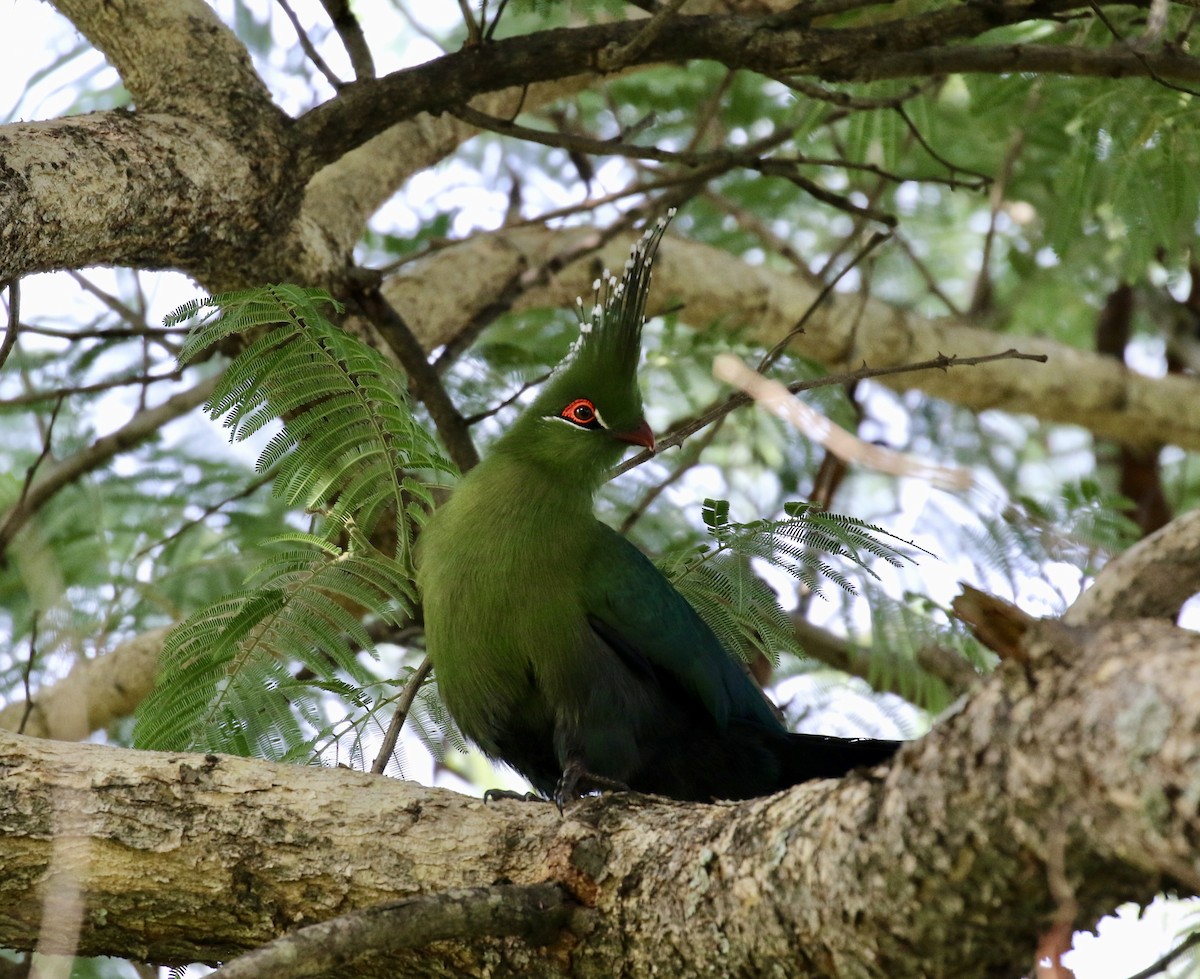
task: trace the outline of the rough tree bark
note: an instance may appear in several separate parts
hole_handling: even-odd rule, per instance
[[[777,796],[734,805],[686,805],[630,795],[581,801],[561,818],[550,804],[484,803],[448,792],[342,770],[289,767],[222,756],[172,755],[0,735],[0,944],[31,949],[43,924],[43,903],[63,891],[78,894],[78,934],[62,934],[63,948],[156,961],[225,960],[304,924],[395,899],[461,887],[554,882],[564,887],[576,910],[550,943],[539,947],[514,939],[470,939],[366,961],[362,974],[623,975],[929,976],[1022,974],[1038,936],[1058,920],[1084,928],[1122,901],[1145,901],[1161,889],[1200,894],[1200,636],[1157,621],[1141,620],[1087,631],[1048,622],[1031,630],[1026,647],[1031,662],[1003,667],[929,735],[905,749],[891,768],[798,787]]]

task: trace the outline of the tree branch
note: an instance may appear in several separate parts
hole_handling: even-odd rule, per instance
[[[938,370],[880,381],[896,390],[914,389],[973,410],[996,409],[1033,415],[1044,421],[1079,425],[1100,436],[1137,446],[1147,440],[1200,450],[1200,380],[1186,375],[1149,378],[1097,354],[1038,337],[1022,337],[1023,351],[1048,358],[1053,369],[1033,370],[1018,362],[993,364],[973,376],[971,385]],[[819,289],[791,273],[764,266],[749,265],[716,248],[672,237],[665,242],[655,266],[655,285],[648,314],[659,315],[666,304],[683,306],[682,320],[697,325],[716,324],[768,348],[785,335],[812,305]],[[494,286],[591,233],[590,229],[525,228],[473,239],[429,256],[383,286],[426,350],[447,343],[493,294]],[[967,357],[996,350],[997,334],[965,320],[933,319],[874,300],[835,292],[811,314],[804,335],[793,342],[795,351],[837,372],[866,363],[878,368],[937,358],[945,350]],[[594,274],[590,259],[564,266],[553,278],[526,291],[512,306],[514,312],[537,308],[566,308],[589,290]],[[616,269],[624,260],[624,250],[615,243],[597,252],[595,260]]]
[[[16,535],[34,514],[62,489],[77,479],[110,461],[114,456],[131,448],[155,434],[168,422],[187,413],[206,401],[220,378],[215,375],[171,397],[156,407],[137,412],[125,425],[113,432],[96,440],[91,446],[51,466],[30,482],[17,503],[0,518],[0,554],[4,553]]]
[[[341,970],[365,954],[379,955],[405,948],[421,948],[433,942],[450,940],[471,941],[493,936],[513,936],[535,945],[549,944],[570,919],[571,903],[562,889],[552,883],[521,886],[502,885],[437,892],[362,910],[288,933],[213,972],[219,979],[256,979],[261,976],[276,979],[296,979]]]
[[[352,971],[358,975],[454,972],[533,976],[658,972],[675,975],[779,974],[873,977],[1020,973],[1069,890],[1082,928],[1126,900],[1145,901],[1165,884],[1180,893],[1200,892],[1199,813],[1189,792],[1200,782],[1200,758],[1190,749],[1200,720],[1200,636],[1157,622],[1140,621],[1088,632],[1037,622],[1028,630],[1027,667],[1011,662],[981,682],[973,698],[922,740],[904,748],[891,769],[803,785],[769,798],[724,805],[689,805],[624,794],[579,802],[562,820],[551,806],[503,802],[487,805],[455,794],[348,771],[54,742],[0,733],[0,907],[0,945],[31,948],[41,927],[38,895],[53,849],[55,811],[74,812],[71,865],[83,902],[78,954],[117,954],[168,962],[232,958],[295,927],[387,902],[461,888],[558,883],[584,907],[570,943],[541,947],[510,939],[463,940],[367,958]],[[954,878],[955,914],[927,899]]]
[[[354,298],[364,314],[391,348],[407,373],[415,397],[425,405],[450,456],[463,473],[478,463],[479,457],[466,423],[447,393],[436,372],[426,359],[426,354],[402,317],[374,286],[356,291]]]
[[[938,47],[878,56],[861,63],[848,62],[835,66],[825,77],[831,80],[867,81],[959,73],[999,74],[1021,72],[1107,78],[1147,77],[1152,72],[1157,76],[1188,81],[1200,81],[1200,60],[1174,47],[1166,47],[1156,52],[1136,52],[1126,47],[1087,48],[1070,45],[1034,44],[974,45]]]
[[[424,111],[437,114],[465,104],[478,95],[514,85],[526,85],[583,74],[603,74],[603,52],[624,51],[623,66],[700,59],[765,73],[814,74],[827,78],[833,65],[840,79],[848,66],[872,60],[879,51],[913,52],[950,41],[969,39],[1002,25],[1027,20],[1033,12],[1025,4],[960,5],[855,27],[816,30],[779,24],[773,16],[758,18],[709,15],[672,17],[670,29],[646,38],[644,21],[636,20],[544,31],[470,47],[378,79],[349,84],[338,97],[311,110],[297,122],[297,145],[304,147],[299,163],[302,174],[312,174],[395,123]],[[1080,0],[1040,0],[1036,11],[1043,16],[1085,5]]]
[[[1180,516],[1109,561],[1099,573],[1091,587],[1084,591],[1063,617],[1071,625],[1097,625],[1103,622],[1150,618],[1174,621],[1186,601],[1200,592],[1200,510],[1193,510]]]
[[[0,709],[0,730],[17,731],[24,720],[23,734],[35,737],[67,741],[79,740],[121,718],[128,717],[154,686],[158,668],[158,660],[167,628],[151,630],[120,644],[105,654],[89,659],[79,658],[66,676],[38,690],[25,701],[11,703]]]

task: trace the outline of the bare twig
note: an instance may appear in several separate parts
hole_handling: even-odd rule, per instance
[[[221,376],[215,375],[172,397],[156,407],[138,412],[121,428],[96,440],[91,446],[55,464],[35,480],[31,475],[18,501],[4,516],[0,526],[0,556],[4,553],[16,534],[45,503],[70,483],[102,465],[114,456],[138,444],[158,431],[168,422],[187,413],[208,399]]]
[[[396,708],[388,727],[378,754],[370,769],[373,774],[383,774],[395,748],[400,733],[416,696],[432,669],[432,663],[427,655],[409,678],[397,701]]]
[[[721,353],[714,361],[713,374],[719,379],[739,387],[752,398],[795,427],[806,436],[846,463],[856,463],[879,472],[900,476],[917,477],[943,489],[962,490],[970,488],[973,479],[969,469],[935,464],[917,457],[865,442],[792,395],[784,385],[752,370],[733,354]]]
[[[514,229],[535,226],[543,226],[548,222],[593,211],[602,206],[631,197],[649,197],[660,191],[678,189],[681,185],[690,186],[704,183],[712,177],[725,172],[724,167],[714,166],[707,168],[699,168],[694,172],[665,176],[660,179],[634,182],[621,190],[599,197],[590,198],[579,203],[510,222],[493,229],[484,229],[471,232],[471,240],[492,236],[502,236]],[[382,276],[388,275],[407,265],[449,248],[462,245],[465,239],[449,238],[432,239],[425,248],[401,257],[372,271]]]
[[[1146,968],[1132,975],[1128,979],[1149,979],[1163,972],[1176,960],[1186,952],[1200,944],[1200,931],[1194,931],[1183,941]]]
[[[444,53],[450,52],[443,40],[417,19],[408,8],[404,0],[392,0],[393,5],[403,14],[409,25],[416,33],[430,42]]]
[[[67,274],[86,292],[98,300],[106,307],[126,322],[137,325],[139,332],[146,332],[151,329],[142,312],[136,309],[92,283],[87,277],[75,270],[68,270]]]
[[[555,254],[539,265],[518,271],[499,289],[491,302],[480,310],[447,341],[433,368],[440,374],[447,370],[488,325],[510,310],[519,297],[532,287],[543,283],[566,265],[596,251],[634,224],[642,213],[638,210],[632,210],[605,228],[599,229],[571,247]]]
[[[285,13],[292,25],[297,35],[301,47],[305,54],[335,91],[340,90],[345,84],[332,70],[320,55],[312,43],[298,17],[292,9],[288,0],[275,0]]]
[[[1125,39],[1095,0],[1089,0],[1089,5],[1097,17],[1114,38],[1136,57],[1152,80],[1163,87],[1193,96],[1200,96],[1200,91],[1183,86],[1169,81],[1159,74],[1151,64],[1145,53],[1136,45],[1125,45]]]
[[[20,326],[20,285],[17,277],[0,284],[0,288],[7,288],[9,296],[8,309],[8,324],[3,341],[0,345],[0,370],[4,365],[15,346]]]
[[[29,641],[29,655],[23,671],[22,679],[24,694],[24,710],[16,734],[24,734],[30,715],[34,708],[31,686],[32,671],[37,657],[37,650],[39,619],[39,611],[35,608],[32,613]]]
[[[374,61],[360,23],[350,7],[349,0],[321,0],[323,6],[348,55],[357,80],[371,79],[377,76]]]
[[[775,234],[766,222],[757,215],[738,205],[725,196],[707,188],[703,196],[720,210],[734,218],[741,227],[760,239],[772,254],[776,254],[788,261],[807,282],[818,287],[823,285],[805,260],[787,239]]]
[[[681,478],[698,463],[703,450],[713,441],[723,426],[725,418],[720,418],[706,431],[702,437],[688,444],[685,458],[681,460],[665,479],[658,481],[629,511],[618,528],[621,535],[627,535],[635,523],[639,520],[658,497]]]
[[[130,563],[135,563],[156,548],[162,547],[181,536],[193,528],[204,524],[206,520],[232,502],[249,497],[259,489],[274,479],[278,471],[279,466],[274,466],[251,481],[239,491],[206,508],[193,520],[186,521],[172,533],[147,545],[130,557]]]
[[[848,197],[830,190],[797,172],[797,168],[811,163],[801,157],[775,158],[764,157],[764,153],[790,138],[791,130],[783,129],[743,149],[714,151],[701,153],[672,151],[653,146],[639,146],[612,140],[603,140],[566,132],[537,130],[485,114],[463,104],[450,111],[468,124],[523,140],[593,155],[614,156],[694,167],[717,166],[722,173],[737,168],[743,168],[788,180],[816,199],[840,210],[893,227],[898,221],[892,214],[857,204]],[[864,169],[878,169],[865,164]]]
[[[466,472],[479,462],[479,457],[465,421],[450,398],[433,366],[429,364],[423,349],[403,318],[383,296],[376,284],[356,289],[354,298],[363,314],[375,327],[394,352],[408,375],[414,396],[424,404],[449,454],[461,471]]]
[[[549,378],[551,372],[547,372],[524,383],[510,396],[499,403],[488,409],[466,417],[465,421],[468,426],[472,426],[497,414],[504,409],[515,402],[529,389],[538,386]]]
[[[347,965],[366,952],[384,953],[403,948],[419,948],[435,941],[474,939],[486,936],[515,936],[535,945],[551,943],[569,924],[572,906],[564,890],[553,883],[524,885],[500,885],[432,893],[359,911],[293,931],[232,961],[211,974],[217,979],[259,979],[264,976],[287,979],[324,974],[343,974]]]
[[[502,17],[509,0],[500,0],[495,14],[490,24],[485,31],[485,40],[490,41],[493,37]]]
[[[851,260],[828,282],[823,287],[796,323],[763,357],[756,368],[759,373],[763,373],[771,367],[794,338],[804,332],[804,327],[815,312],[825,301],[843,277],[865,259],[873,249],[891,236],[887,233],[875,232]]]
[[[523,140],[598,156],[615,156],[695,167],[716,164],[725,164],[727,169],[742,166],[752,167],[761,161],[762,154],[785,142],[791,135],[791,130],[782,129],[761,140],[735,151],[687,152],[664,150],[654,146],[641,146],[615,140],[605,140],[565,131],[538,130],[484,113],[464,104],[453,109],[452,113],[465,122],[476,127]]]
[[[668,25],[671,19],[688,0],[669,0],[668,4],[659,8],[640,31],[625,45],[609,45],[597,55],[597,65],[603,71],[610,72],[617,71],[638,58],[645,49],[658,37]]]
[[[898,105],[893,109],[901,118],[912,135],[924,150],[935,160],[948,170],[952,172],[966,173],[976,178],[979,183],[975,190],[990,185],[992,179],[990,175],[956,164],[941,155],[926,139],[902,105]]]
[[[44,391],[33,391],[7,399],[0,399],[0,407],[19,407],[54,400],[60,400],[71,395],[90,394],[108,391],[116,388],[135,385],[145,387],[151,384],[164,381],[177,381],[182,377],[183,371],[178,369],[165,374],[157,375],[142,374],[117,378],[92,384]]]
[[[467,46],[479,46],[483,41],[483,35],[481,26],[473,17],[468,0],[458,0],[458,4],[467,28]]]
[[[936,277],[922,258],[917,255],[912,245],[904,235],[898,230],[893,230],[892,239],[912,264],[932,295],[942,302],[951,314],[960,318],[964,316],[963,312],[953,300],[945,293]]]
[[[952,367],[973,366],[998,360],[1015,359],[1046,363],[1047,355],[1022,353],[1014,348],[998,353],[973,357],[962,357],[942,355],[922,362],[878,368],[863,367],[857,370],[818,378],[792,382],[784,386],[792,393],[833,385],[842,385],[858,380],[936,369],[945,370]],[[752,399],[746,394],[739,392],[711,405],[700,414],[682,422],[657,441],[656,453],[680,445],[688,438],[730,412],[751,403]],[[647,461],[656,454],[646,450],[629,459],[612,471],[609,478],[614,478]]]

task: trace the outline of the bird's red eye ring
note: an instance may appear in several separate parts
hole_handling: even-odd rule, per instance
[[[562,418],[581,426],[591,426],[597,423],[597,413],[594,405],[590,400],[581,398],[573,401],[564,408],[560,414]]]

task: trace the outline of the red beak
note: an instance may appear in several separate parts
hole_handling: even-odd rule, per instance
[[[628,431],[612,433],[614,437],[619,440],[644,447],[654,453],[656,445],[654,435],[648,424],[644,420],[635,428]]]

